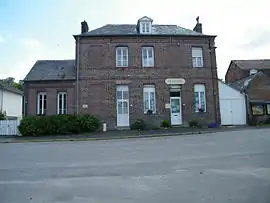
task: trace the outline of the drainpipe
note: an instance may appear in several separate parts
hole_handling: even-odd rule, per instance
[[[213,94],[214,108],[215,122],[218,122],[216,104],[217,101],[216,100],[217,95],[214,94],[215,80],[217,80],[217,78],[214,78],[213,65],[213,60],[212,57],[213,59],[212,51],[213,49],[210,38],[208,41],[209,49],[210,57],[210,61],[212,80]],[[218,92],[215,93],[218,94]]]
[[[79,50],[80,42],[80,38],[79,35],[76,41],[76,113],[78,116],[79,112],[79,70],[80,56],[79,52],[80,48]]]
[[[248,95],[245,90],[241,93],[243,93],[245,97],[246,111],[246,124],[249,124],[249,119],[250,111],[249,108],[250,110],[249,105],[249,101],[248,103],[249,100]]]

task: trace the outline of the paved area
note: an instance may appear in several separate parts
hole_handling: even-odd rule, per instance
[[[193,136],[183,136],[122,140],[115,140],[88,142],[29,143],[5,144],[0,144],[0,203],[6,203],[120,203],[136,203],[140,202],[151,203],[176,203],[180,202],[199,203],[255,203],[270,203],[270,129],[258,129],[254,130],[223,132]]]

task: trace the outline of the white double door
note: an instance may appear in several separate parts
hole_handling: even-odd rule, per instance
[[[171,125],[181,125],[182,123],[182,119],[181,98],[179,97],[170,97],[170,102],[171,118]]]
[[[122,85],[121,86],[117,86],[116,93],[116,98],[117,116],[117,126],[120,127],[127,127],[130,125],[129,116],[129,91],[128,86]]]

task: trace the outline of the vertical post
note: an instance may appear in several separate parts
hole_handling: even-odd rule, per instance
[[[78,116],[79,112],[79,70],[80,56],[80,52],[79,54],[80,48],[80,37],[78,36],[76,40],[76,61],[75,59],[76,63],[76,113]]]

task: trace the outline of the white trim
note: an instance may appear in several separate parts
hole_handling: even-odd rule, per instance
[[[197,67],[202,67],[204,66],[203,57],[203,49],[200,47],[192,47],[192,66],[196,68]]]
[[[143,92],[143,101],[144,109],[144,113],[147,113],[148,110],[152,110],[153,115],[155,112],[156,114],[156,97],[155,86],[153,85],[144,85]],[[153,109],[150,109],[151,105],[151,93],[154,94],[154,102]],[[146,100],[148,101],[146,106],[145,104]]]
[[[145,67],[154,67],[154,48],[152,47],[142,47],[142,66]],[[146,55],[146,59],[145,57]]]
[[[205,85],[203,84],[195,84],[194,87],[194,92],[195,108],[195,112],[199,112],[199,110],[196,106],[195,93],[198,93],[199,107],[202,107],[202,103],[203,103],[201,100],[201,94],[203,94],[204,105],[203,109],[204,107],[204,112],[206,112],[206,96]]]
[[[128,47],[117,47],[116,50],[116,67],[128,67]],[[123,58],[126,57],[126,59]],[[120,55],[119,53],[120,51]]]
[[[39,92],[37,95],[37,114],[40,115],[44,115],[46,113],[47,103],[47,93],[45,92]],[[40,104],[40,98],[41,100],[41,107]]]
[[[67,114],[67,93],[65,92],[58,92],[57,97],[57,113],[58,115]],[[60,110],[60,101],[61,103],[62,108]],[[61,102],[60,100],[61,97]],[[65,100],[64,98],[65,96]]]

